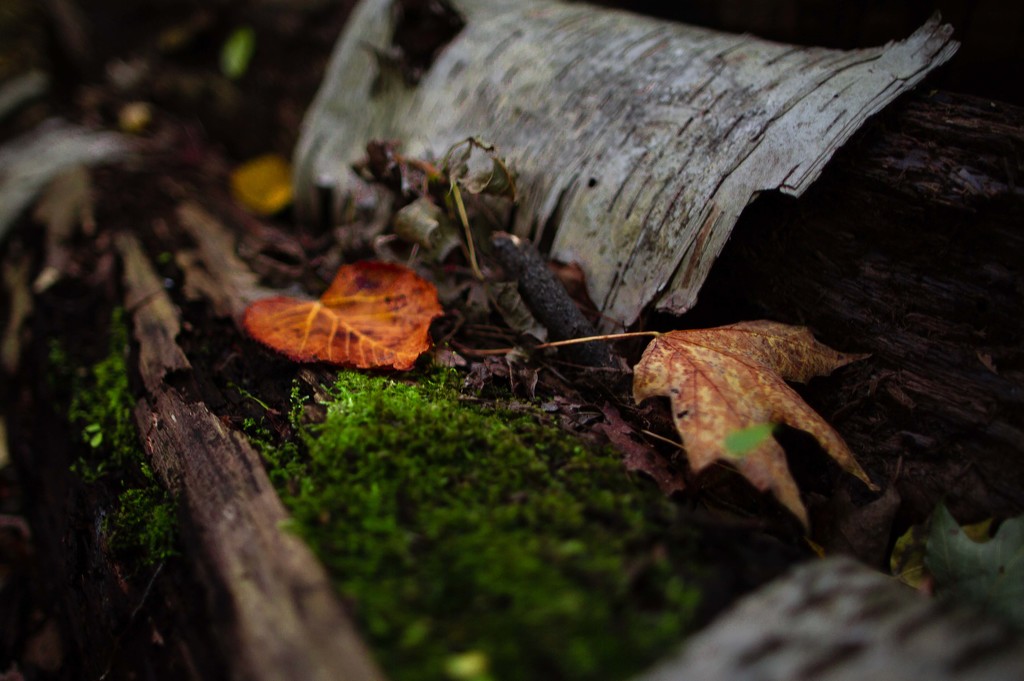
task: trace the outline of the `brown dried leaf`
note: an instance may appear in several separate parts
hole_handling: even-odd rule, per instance
[[[594,427],[606,436],[611,444],[623,454],[623,461],[628,471],[641,472],[651,477],[666,496],[685,490],[685,483],[681,475],[667,459],[640,439],[635,429],[625,421],[615,407],[607,403],[600,409],[608,423],[599,423]]]
[[[372,140],[366,145],[367,157],[357,164],[357,169],[369,180],[379,182],[399,195],[406,198],[414,198],[428,194],[428,188],[432,178],[439,177],[437,169],[428,162],[403,156],[399,151],[399,142],[395,140]]]
[[[468,194],[484,194],[503,197],[515,202],[517,196],[514,170],[510,169],[505,159],[498,155],[494,146],[478,138],[470,137],[455,144],[448,150],[442,163],[442,167],[452,185],[459,184]],[[478,150],[482,153],[474,154]]]
[[[696,473],[719,460],[728,460],[759,490],[769,490],[807,526],[807,514],[787,465],[784,452],[773,438],[768,438],[742,457],[729,456],[724,441],[732,433],[763,423],[783,423],[814,435],[828,454],[847,471],[874,487],[840,436],[786,384],[786,380],[805,382],[814,376],[827,375],[835,369],[866,356],[840,353],[817,342],[807,329],[763,320],[708,329],[668,332],[652,340],[635,369],[634,398],[638,403],[652,396],[669,396],[674,422],[681,436],[692,468]]]

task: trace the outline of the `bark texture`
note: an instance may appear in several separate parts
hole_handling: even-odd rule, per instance
[[[268,479],[259,455],[239,432],[228,429],[202,402],[189,397],[190,363],[175,341],[181,329],[178,314],[137,241],[126,233],[116,242],[124,265],[125,296],[133,315],[136,339],[139,344],[139,370],[147,396],[137,404],[135,415],[143,444],[161,481],[185,507],[188,555],[205,581],[216,633],[223,649],[235,652],[230,671],[237,679],[383,679],[340,605],[323,568],[301,540],[282,529],[288,515]],[[208,239],[216,239],[215,222],[193,206],[184,211],[193,220],[204,220]],[[232,247],[211,264],[223,266],[222,259],[234,257]],[[229,269],[220,269],[213,276],[229,274]]]
[[[905,41],[884,47],[846,52],[794,47],[582,6],[537,1],[514,4],[477,0],[452,3],[466,18],[466,27],[441,53],[415,89],[382,69],[367,46],[386,53],[394,30],[393,0],[367,0],[358,8],[338,46],[324,84],[306,120],[297,155],[296,188],[307,212],[314,208],[314,184],[333,183],[341,193],[352,192],[352,174],[343,169],[361,156],[367,140],[396,137],[410,154],[441,156],[450,145],[475,134],[496,145],[517,170],[521,198],[514,233],[550,245],[553,258],[582,265],[591,297],[607,318],[631,325],[649,304],[680,314],[691,307],[709,269],[745,206],[761,191],[776,189],[795,196],[805,191],[837,149],[865,120],[954,54],[951,30],[934,19]]]
[[[729,681],[756,679],[763,681],[859,681],[873,677],[890,681],[944,680],[973,681],[1001,681],[1024,676],[1024,647],[1018,634],[979,615],[944,602],[926,599],[889,578],[847,559],[827,559],[802,566],[759,592],[746,598],[687,643],[681,654],[634,681]]]
[[[719,321],[721,312],[741,318],[763,317],[811,326],[821,340],[844,351],[873,353],[869,360],[850,367],[825,389],[810,385],[811,395],[877,482],[890,481],[903,498],[897,526],[919,521],[943,498],[961,521],[1024,513],[1024,467],[1015,464],[1024,456],[1024,348],[1024,321],[1019,313],[1024,295],[1024,196],[1021,186],[1024,152],[1024,109],[969,97],[938,93],[912,97],[881,117],[844,149],[814,187],[798,201],[775,196],[758,202],[745,214],[702,291],[702,300],[686,321],[697,326]]]

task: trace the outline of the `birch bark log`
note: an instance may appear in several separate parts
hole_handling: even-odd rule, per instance
[[[296,157],[296,182],[302,215],[315,212],[315,186],[333,185],[343,197],[358,180],[348,168],[372,138],[395,138],[409,154],[439,157],[453,143],[475,134],[496,145],[517,169],[521,200],[513,226],[516,234],[550,246],[552,258],[581,265],[587,276],[590,296],[606,316],[605,329],[633,324],[648,305],[677,314],[688,310],[744,207],[761,191],[776,190],[799,196],[817,177],[825,164],[862,123],[956,52],[950,28],[933,19],[906,40],[883,47],[851,51],[795,47],[589,7],[536,0],[512,4],[483,0],[461,0],[452,4],[465,17],[466,26],[440,54],[415,88],[383,72],[375,55],[389,50],[395,28],[395,0],[366,0],[357,9],[337,47],[322,88],[307,116]]]

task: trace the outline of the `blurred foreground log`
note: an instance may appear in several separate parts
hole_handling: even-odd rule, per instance
[[[734,681],[744,679],[767,681],[858,681],[875,678],[891,681],[1000,681],[1024,677],[1024,645],[1020,635],[973,612],[945,602],[929,600],[889,578],[844,558],[834,558],[803,565],[742,601],[706,629],[689,640],[682,652],[633,681]]]

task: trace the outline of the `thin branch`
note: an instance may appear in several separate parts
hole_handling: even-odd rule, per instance
[[[642,337],[657,337],[661,332],[651,331],[640,331],[617,334],[610,334],[584,337],[543,343],[535,346],[535,349],[543,349],[596,341],[615,341],[623,339]]]
[[[660,335],[660,332],[652,331],[641,331],[625,333],[591,336],[543,343],[533,346],[532,350],[551,348],[589,342],[610,341],[640,337],[654,337]],[[493,356],[507,354],[515,351],[517,347],[510,347],[487,349],[474,349],[459,347],[459,351],[465,354],[473,356]]]
[[[645,429],[640,431],[643,434],[673,446],[681,450],[686,451],[682,443],[665,437],[657,434],[651,431]]]

